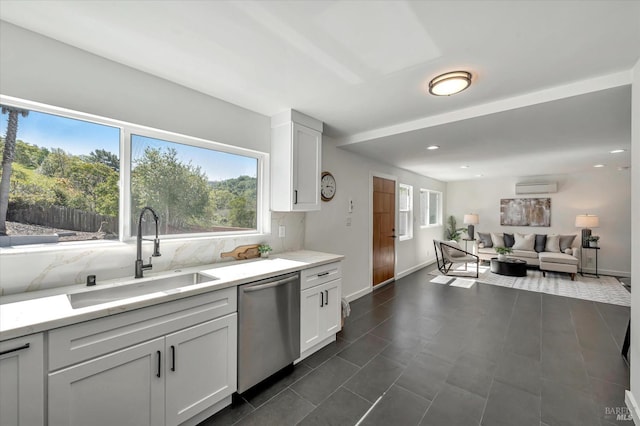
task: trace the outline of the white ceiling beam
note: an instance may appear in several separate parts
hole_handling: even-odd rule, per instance
[[[337,139],[338,146],[344,146],[372,140],[440,125],[501,112],[571,97],[630,84],[632,80],[631,69],[615,73],[583,80],[530,93],[453,111],[359,133]]]

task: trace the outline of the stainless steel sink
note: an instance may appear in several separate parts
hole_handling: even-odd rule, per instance
[[[135,280],[115,286],[76,293],[66,294],[73,309],[82,308],[134,297],[161,291],[168,291],[183,287],[217,280],[218,278],[205,276],[198,273],[183,274],[140,280]]]

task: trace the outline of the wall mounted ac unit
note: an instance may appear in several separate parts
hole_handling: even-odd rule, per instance
[[[557,182],[549,182],[545,183],[517,183],[515,191],[516,194],[540,194],[553,193],[557,192]]]

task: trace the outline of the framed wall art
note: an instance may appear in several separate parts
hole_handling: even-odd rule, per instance
[[[551,198],[515,198],[511,199],[500,199],[500,224],[503,226],[527,226],[550,227],[551,211]]]

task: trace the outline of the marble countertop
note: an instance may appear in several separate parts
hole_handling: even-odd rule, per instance
[[[42,291],[3,296],[0,306],[0,341],[35,333],[153,305],[230,287],[286,273],[305,269],[341,260],[345,256],[312,251],[303,250],[278,254],[266,259],[257,259],[194,267],[171,271],[146,274],[144,278],[135,281],[141,283],[161,277],[197,272],[216,280],[168,290],[152,292],[143,295],[75,309],[71,305],[68,294],[84,292],[118,286],[125,282],[130,282],[128,278],[103,282],[91,288],[81,285],[68,286]]]

